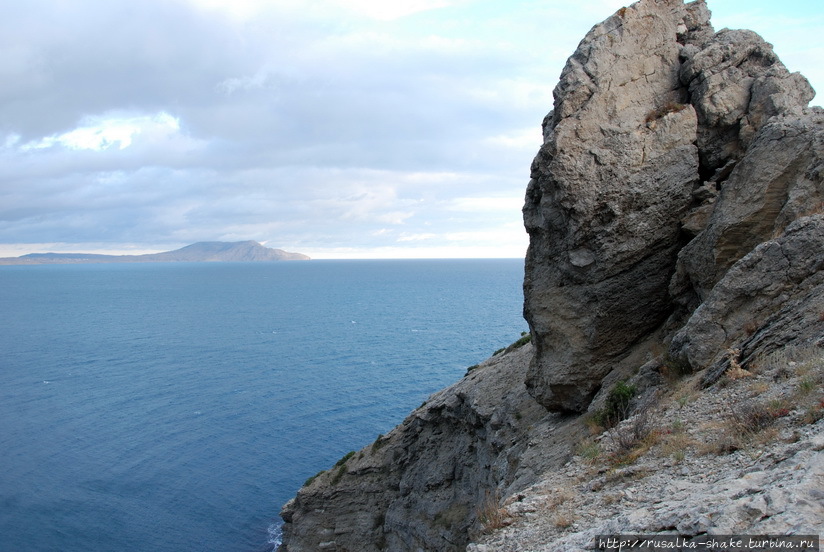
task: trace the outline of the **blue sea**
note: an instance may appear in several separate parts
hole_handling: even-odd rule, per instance
[[[0,267],[0,551],[77,552],[259,552],[272,550],[279,538],[279,510],[309,476],[329,467],[347,451],[359,449],[393,427],[434,392],[460,379],[468,367],[517,339],[527,327],[521,316],[523,260],[435,260],[323,261],[314,262],[111,264]]]

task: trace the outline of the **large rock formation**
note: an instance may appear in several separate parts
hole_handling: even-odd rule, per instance
[[[530,503],[528,488],[576,474],[567,461],[586,432],[580,412],[602,408],[615,381],[630,378],[638,393],[654,397],[666,370],[695,371],[703,386],[710,386],[731,366],[740,374],[775,350],[824,346],[824,110],[806,107],[814,93],[803,76],[789,73],[762,39],[750,31],[713,31],[704,1],[641,0],[591,29],[568,62],[555,89],[555,107],[544,120],[544,142],[533,163],[523,214],[530,241],[525,267],[524,308],[533,344],[492,358],[455,385],[434,396],[385,437],[308,483],[284,509],[284,550],[439,551],[463,550],[480,528],[495,526],[501,503]],[[814,396],[806,413],[796,413],[797,424],[812,423],[810,454],[818,453],[824,397]],[[638,530],[664,531],[642,514],[627,516]],[[740,476],[718,467],[718,481],[730,481]],[[624,518],[614,518],[602,527],[625,528]],[[721,411],[703,412],[710,429]],[[792,532],[794,526],[774,522],[769,529]],[[797,374],[798,385],[810,386],[810,375]],[[743,391],[733,394],[749,406],[753,399]],[[672,402],[659,411],[670,414],[678,409]],[[763,527],[742,522],[735,531]],[[787,369],[775,369],[774,378],[786,378]],[[703,470],[704,460],[697,458],[693,470]],[[783,473],[763,481],[785,481]],[[523,550],[516,544],[494,549]],[[758,383],[769,388],[773,375]],[[816,474],[824,463],[817,454]],[[546,550],[570,549],[547,544]],[[527,515],[522,530],[530,534]],[[667,512],[676,517],[682,506]],[[700,508],[694,517],[704,523]]]
[[[735,262],[821,199],[821,115],[800,112],[814,94],[804,77],[789,73],[762,39],[752,32],[724,30],[713,35],[705,3],[684,4],[679,0],[641,0],[593,28],[567,63],[555,92],[555,108],[545,120],[544,144],[534,160],[523,215],[531,240],[526,262],[525,310],[537,351],[526,383],[534,397],[548,409],[584,412],[603,380],[636,343],[674,313],[688,315]]]

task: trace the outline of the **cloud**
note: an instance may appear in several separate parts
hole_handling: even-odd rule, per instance
[[[455,3],[445,0],[395,0],[391,2],[380,0],[339,0],[337,3],[342,6],[372,18],[380,20],[393,20],[421,12],[445,7]]]
[[[453,210],[475,213],[482,212],[509,212],[522,208],[524,200],[522,195],[515,197],[470,197],[456,198],[451,201]]]
[[[540,122],[552,106],[552,91],[565,60],[589,28],[623,4],[616,0],[590,0],[578,4],[521,0],[506,3],[477,0],[399,0],[395,2],[327,0],[70,0],[5,2],[0,35],[0,244],[110,245],[113,250],[176,247],[194,241],[251,239],[318,255],[473,255],[485,251],[522,256],[526,240],[519,213],[532,159],[541,143]],[[775,46],[810,62],[809,46],[791,46],[792,35],[776,34],[784,43]],[[808,14],[804,32],[821,32],[820,14]],[[775,14],[774,4],[758,1],[746,8]]]
[[[85,149],[100,151],[117,144],[121,150],[131,146],[134,138],[141,134],[149,136],[149,140],[154,141],[163,140],[176,133],[180,130],[179,120],[165,112],[161,112],[154,115],[122,116],[114,115],[86,118],[78,128],[58,135],[49,136],[20,146],[22,150],[40,149],[58,146],[76,150]]]

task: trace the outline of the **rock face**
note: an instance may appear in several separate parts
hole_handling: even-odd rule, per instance
[[[789,73],[762,39],[752,32],[726,30],[713,34],[703,1],[685,5],[679,0],[641,0],[593,28],[567,63],[555,92],[555,108],[545,120],[544,144],[535,158],[523,212],[531,243],[526,258],[525,310],[537,351],[526,382],[531,394],[550,410],[584,412],[604,379],[636,343],[674,314],[685,316],[696,308],[731,265],[821,199],[821,113],[801,111],[814,94],[804,77]]]
[[[569,60],[555,90],[554,108],[544,120],[544,142],[533,163],[522,216],[531,239],[525,265],[524,310],[533,343],[491,358],[455,385],[435,395],[386,436],[308,483],[284,508],[284,551],[333,550],[451,551],[468,550],[570,550],[590,547],[593,532],[685,531],[691,534],[785,531],[822,527],[819,486],[822,472],[824,300],[824,110],[806,107],[814,93],[803,76],[789,73],[762,39],[750,31],[712,30],[704,1],[641,0],[591,29]],[[601,413],[616,382],[626,379],[644,400],[658,400],[654,415],[659,437],[675,431],[660,424],[670,417],[692,416],[707,423],[675,442],[661,444],[645,459],[647,475],[660,472],[638,503],[633,489],[623,488],[625,509],[618,508],[616,494],[588,500],[592,481],[569,481],[578,477],[604,479],[608,466],[594,474],[581,460],[569,460],[589,434],[580,412]],[[748,452],[728,463],[706,460],[697,438],[720,454],[718,421],[740,402],[733,422],[782,422],[783,437],[763,446],[782,460],[760,462],[752,481],[738,482],[747,475]],[[794,361],[757,377],[752,386],[732,383],[730,373],[752,375],[767,357],[787,350],[812,350],[813,368]],[[666,383],[675,367],[703,390],[682,391],[685,397],[705,392],[700,404],[714,409],[688,410]],[[558,489],[575,487],[565,499],[588,510],[559,511]],[[753,400],[765,394],[773,399],[751,418]],[[713,470],[696,493],[680,493],[705,476],[709,465]],[[515,516],[517,528],[488,538]],[[680,501],[662,504],[663,485]],[[680,451],[684,466],[674,465],[669,450]],[[817,479],[811,485],[799,480],[802,473]],[[796,403],[781,404],[791,392]],[[709,507],[706,497],[720,488]]]
[[[432,396],[399,426],[364,449],[308,482],[280,513],[285,521],[283,550],[293,552],[325,550],[374,551],[434,550],[446,552],[464,550],[473,531],[478,529],[478,511],[486,500],[494,503],[509,488],[522,488],[535,481],[535,473],[567,461],[568,449],[555,446],[571,434],[580,431],[579,423],[549,414],[528,396],[522,384],[533,347],[527,345],[519,349],[494,356],[454,385]],[[552,436],[537,440],[536,435]]]
[[[824,215],[815,215],[793,222],[779,238],[761,244],[732,266],[672,341],[671,350],[684,358],[694,370],[707,370],[704,376],[704,384],[713,384],[730,365],[731,360],[747,365],[758,357],[796,343],[819,343],[824,336],[824,233]]]

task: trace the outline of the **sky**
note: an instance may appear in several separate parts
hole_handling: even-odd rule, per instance
[[[128,0],[0,0],[0,257],[50,251],[140,254],[174,249],[198,241],[257,241],[272,247],[323,258],[523,257],[528,243],[520,213],[531,162],[541,143],[540,124],[552,105],[552,92],[565,62],[588,30],[627,3],[616,0]],[[708,0],[715,28],[751,28],[771,42],[789,70],[803,72],[816,90],[824,90],[824,2],[801,0]]]

